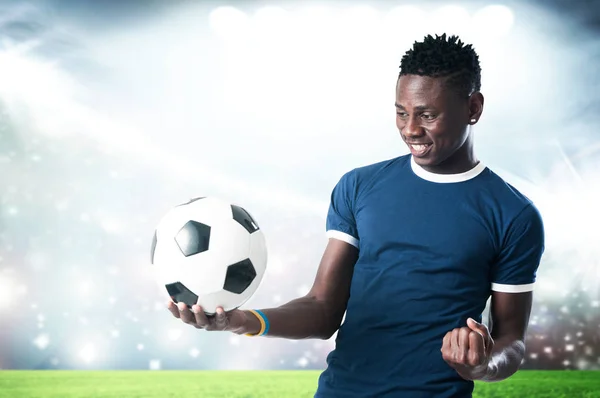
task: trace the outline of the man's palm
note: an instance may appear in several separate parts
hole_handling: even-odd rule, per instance
[[[220,307],[217,308],[215,315],[208,316],[199,305],[194,305],[191,310],[183,303],[175,304],[173,301],[169,301],[168,308],[175,317],[180,319],[185,323],[193,326],[199,329],[204,329],[210,331],[222,331],[239,332],[246,323],[247,319],[243,311],[237,309],[227,312]]]

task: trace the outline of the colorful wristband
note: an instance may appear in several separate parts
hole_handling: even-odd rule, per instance
[[[265,314],[261,311],[260,310],[256,310],[257,313],[260,314],[265,324],[265,328],[261,335],[267,335],[267,332],[268,334],[270,328],[270,324],[268,319]]]
[[[267,334],[269,330],[270,325],[268,319],[262,311],[258,310],[249,310],[250,312],[256,316],[259,321],[261,325],[261,327],[258,333],[254,334],[248,333],[244,335],[248,336],[262,336]]]

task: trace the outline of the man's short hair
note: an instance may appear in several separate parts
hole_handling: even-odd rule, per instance
[[[446,83],[462,97],[468,98],[472,93],[481,90],[481,70],[478,56],[471,44],[466,45],[456,36],[448,36],[444,35],[434,37],[430,35],[426,36],[422,42],[415,42],[412,48],[405,53],[401,60],[399,76],[412,74],[433,77],[447,77]]]

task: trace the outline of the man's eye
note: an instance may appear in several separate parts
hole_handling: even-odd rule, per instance
[[[397,115],[402,118],[408,117],[407,116],[407,114],[403,112],[397,112]]]
[[[426,120],[431,120],[435,119],[435,115],[427,114],[422,114],[421,117]]]

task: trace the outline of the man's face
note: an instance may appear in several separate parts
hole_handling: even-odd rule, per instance
[[[408,146],[416,163],[427,169],[443,172],[444,164],[460,164],[463,160],[458,158],[470,157],[469,148],[465,144],[469,136],[468,124],[473,114],[472,100],[465,98],[460,98],[456,92],[444,84],[444,78],[436,78],[414,75],[402,75],[398,81],[396,96],[396,123],[402,138]]]

